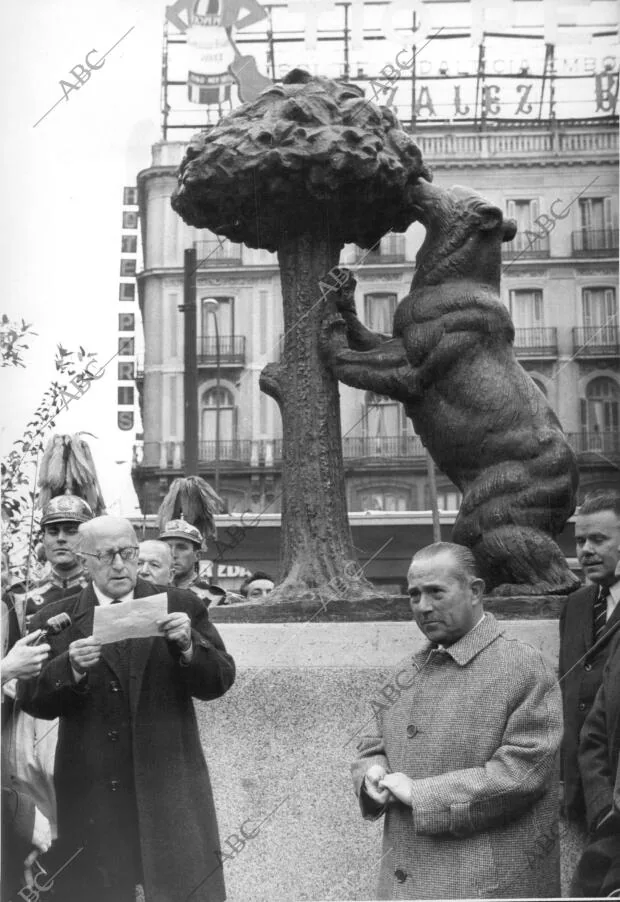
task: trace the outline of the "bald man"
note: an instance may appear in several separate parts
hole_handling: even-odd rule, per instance
[[[135,532],[127,520],[105,516],[80,525],[78,551],[91,580],[72,611],[72,626],[50,640],[51,654],[38,679],[19,687],[23,708],[37,717],[60,719],[55,778],[58,802],[59,842],[67,865],[54,882],[64,902],[134,902],[136,886],[143,885],[147,900],[190,899],[194,902],[222,902],[225,898],[217,824],[208,773],[199,738],[192,699],[209,700],[222,696],[234,682],[235,666],[215,628],[210,624],[206,607],[191,591],[167,588],[168,614],[157,623],[162,636],[102,644],[93,638],[94,607],[156,595],[158,589],[137,577],[139,548]],[[32,629],[42,626],[42,620],[62,610],[62,603],[55,603],[33,619]]]
[[[138,569],[138,576],[151,584],[159,586],[168,586],[172,585],[173,569],[173,562],[171,549],[167,543],[159,540],[145,540],[139,544]]]
[[[502,626],[483,609],[484,584],[470,549],[450,543],[437,543],[417,552],[408,571],[409,600],[416,623],[427,641],[419,651],[405,659],[375,706],[377,725],[370,726],[358,746],[360,756],[352,771],[363,815],[370,819],[385,817],[383,851],[380,868],[378,899],[543,898],[559,895],[556,761],[562,734],[561,699],[554,672],[537,649],[503,634]]]

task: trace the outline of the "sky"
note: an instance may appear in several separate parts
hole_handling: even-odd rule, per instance
[[[0,455],[6,454],[32,414],[54,374],[53,361],[56,344],[96,352],[100,365],[113,358],[117,349],[118,275],[123,185],[135,185],[137,172],[149,165],[151,144],[160,139],[160,86],[162,30],[167,2],[160,0],[31,0],[4,6],[0,61],[3,88],[0,111],[5,131],[2,168],[0,313],[30,322],[38,334],[26,355],[27,369],[4,368],[1,373]],[[116,359],[82,399],[74,402],[57,418],[55,432],[84,431],[92,448],[109,512],[126,515],[138,513],[130,472],[133,434],[119,431],[116,424]],[[585,62],[585,58],[612,56],[617,71],[617,38],[591,39],[586,26],[618,22],[618,4],[604,0],[569,5],[548,0],[557,21],[581,23],[588,38],[574,43],[565,27],[558,58]],[[511,22],[520,31],[542,27],[542,0],[497,0],[487,24]],[[305,7],[322,28],[338,22],[322,0],[279,0],[278,28],[303,28]],[[496,39],[489,57],[497,73],[523,63],[525,45],[534,67],[542,60],[543,42]],[[429,72],[445,64],[462,70],[477,54],[468,38],[450,44],[431,42],[423,54]],[[294,52],[278,49],[278,67],[285,69],[291,63],[333,75],[334,57],[296,46]],[[418,6],[432,35],[447,20],[467,26],[469,4],[459,3]],[[355,52],[351,63],[377,70],[392,62],[401,46],[389,40]],[[414,0],[397,0],[388,19],[382,19],[377,7],[364,7],[364,23],[380,33],[387,23],[398,24],[410,16]],[[60,81],[76,82],[69,70],[99,60],[106,54],[104,63],[76,90],[64,93]],[[580,116],[591,102],[591,83],[575,82],[570,85],[575,102],[587,90],[587,104],[571,114]],[[566,104],[557,115],[569,115]]]

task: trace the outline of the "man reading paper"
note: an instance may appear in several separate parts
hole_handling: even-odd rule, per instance
[[[209,778],[200,743],[192,699],[210,700],[222,696],[234,682],[235,666],[215,628],[210,624],[206,607],[190,592],[172,588],[167,590],[167,614],[157,622],[162,636],[101,643],[93,637],[94,608],[158,594],[156,588],[138,579],[138,541],[130,522],[105,515],[80,526],[78,549],[92,582],[84,589],[74,609],[72,626],[56,637],[50,637],[51,655],[37,680],[19,687],[23,708],[41,718],[61,717],[55,775],[58,803],[59,840],[67,860],[75,856],[56,882],[64,902],[134,902],[136,885],[143,884],[147,899],[163,902],[192,897],[192,902],[219,902],[226,897],[221,868],[207,868],[219,846],[216,818]],[[31,627],[42,626],[37,615]],[[45,617],[56,612],[47,607]]]

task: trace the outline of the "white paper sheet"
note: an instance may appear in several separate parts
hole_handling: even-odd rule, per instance
[[[103,644],[129,639],[144,638],[163,635],[156,625],[156,621],[165,617],[168,612],[168,599],[166,593],[160,593],[146,597],[104,606],[96,606],[94,610],[93,637]]]

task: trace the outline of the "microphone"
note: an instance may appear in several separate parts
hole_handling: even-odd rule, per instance
[[[51,636],[57,635],[72,624],[71,618],[65,611],[49,618],[45,624],[42,634],[39,637],[33,644],[35,645]]]

